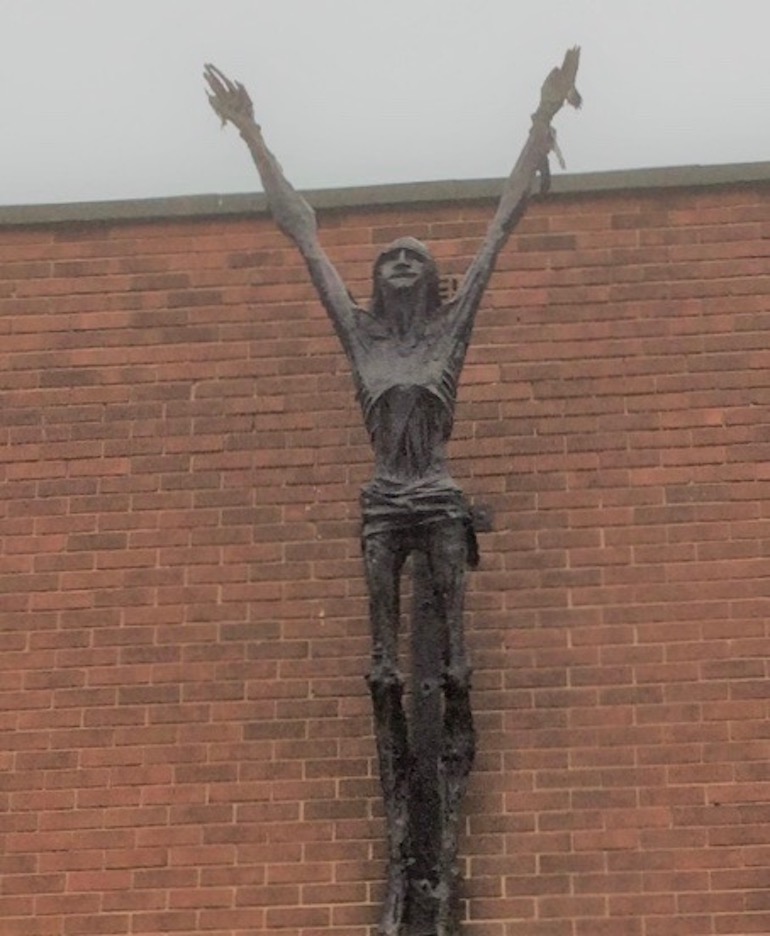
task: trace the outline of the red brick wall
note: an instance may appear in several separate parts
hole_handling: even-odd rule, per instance
[[[3,936],[255,936],[363,936],[376,919],[383,865],[383,831],[366,686],[368,639],[357,535],[357,489],[369,474],[369,452],[345,362],[296,256],[266,218],[225,218],[22,226],[0,228],[0,931]],[[769,203],[766,184],[556,197],[533,208],[501,259],[478,323],[464,379],[452,453],[457,477],[471,496],[494,509],[494,532],[482,535],[482,565],[471,577],[468,605],[480,752],[466,811],[467,919],[473,936],[685,936],[770,932],[770,632],[770,427]],[[492,203],[456,203],[322,212],[322,239],[355,294],[364,296],[375,250],[400,232],[430,241],[445,272],[461,272],[479,243]]]

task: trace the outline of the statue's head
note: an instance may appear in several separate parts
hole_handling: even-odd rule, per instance
[[[425,284],[424,294],[428,313],[432,312],[441,305],[438,271],[436,264],[428,248],[419,240],[409,236],[399,238],[386,247],[378,256],[374,265],[373,282],[372,312],[378,316],[383,315],[384,292],[389,291],[396,292],[412,290],[420,284]]]

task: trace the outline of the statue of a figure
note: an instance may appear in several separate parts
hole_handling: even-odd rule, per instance
[[[551,119],[565,102],[580,106],[575,80],[580,51],[574,47],[547,77],[526,143],[504,187],[500,203],[481,246],[453,298],[441,303],[437,266],[425,245],[410,237],[399,238],[382,251],[374,262],[372,303],[368,310],[356,304],[318,240],[314,211],[286,179],[254,119],[252,103],[245,88],[208,64],[205,71],[211,105],[224,123],[234,124],[247,144],[260,175],[272,215],[281,231],[296,244],[351,365],[357,394],[375,454],[374,478],[362,489],[362,544],[372,632],[372,660],[368,680],[374,708],[378,754],[388,833],[388,882],[380,926],[382,936],[397,936],[409,922],[410,890],[428,891],[436,909],[428,931],[447,936],[455,932],[454,905],[460,805],[474,756],[474,735],[470,704],[470,670],[463,634],[463,600],[466,569],[477,564],[478,552],[469,504],[448,470],[446,448],[452,430],[458,383],[479,304],[498,255],[524,213],[539,174],[544,188],[548,182],[548,154],[557,148]],[[437,865],[428,879],[413,880],[409,868],[414,863],[409,814],[409,776],[413,757],[402,699],[404,682],[397,666],[401,570],[412,550],[423,554],[441,631],[443,726],[438,772],[442,816]]]

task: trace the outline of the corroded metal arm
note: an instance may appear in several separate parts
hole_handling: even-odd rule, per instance
[[[248,147],[259,172],[271,212],[280,229],[299,245],[310,248],[316,237],[316,223],[313,209],[286,178],[279,163],[264,141],[260,126],[255,122],[252,101],[245,87],[239,82],[232,81],[213,65],[207,64],[204,70],[204,77],[210,89],[208,96],[210,104],[221,120],[223,126],[229,122],[237,128]]]
[[[345,349],[349,351],[349,338],[353,322],[353,303],[347,288],[319,242],[315,214],[312,208],[287,179],[278,161],[264,141],[260,126],[255,122],[251,98],[242,83],[232,81],[209,63],[204,70],[204,77],[210,90],[208,95],[210,104],[225,126],[228,121],[237,128],[247,145],[260,176],[271,213],[280,230],[296,244],[307,266],[311,280],[330,318]]]

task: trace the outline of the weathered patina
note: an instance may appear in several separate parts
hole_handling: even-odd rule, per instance
[[[470,701],[470,669],[463,632],[463,601],[467,569],[479,561],[471,506],[449,472],[446,449],[452,430],[460,376],[480,303],[500,252],[538,187],[548,188],[548,153],[557,150],[551,120],[564,103],[581,105],[575,85],[580,50],[574,48],[546,78],[528,138],[506,183],[482,244],[454,296],[442,303],[436,264],[425,245],[411,237],[400,238],[381,251],[374,261],[372,302],[368,310],[355,302],[318,240],[314,211],[289,182],[265,143],[246,89],[209,64],[205,71],[211,105],[222,120],[235,125],[252,153],[275,223],[298,246],[316,290],[348,358],[375,459],[373,479],[361,491],[363,559],[370,604],[372,663],[367,679],[373,703],[376,740],[387,827],[388,853],[387,887],[380,926],[383,936],[403,933],[448,936],[457,930],[457,860],[462,800],[474,758],[475,740]],[[432,706],[440,731],[410,728],[403,702],[404,680],[398,668],[401,574],[408,555],[415,554],[416,581],[412,644],[418,678],[412,690],[416,706]]]

